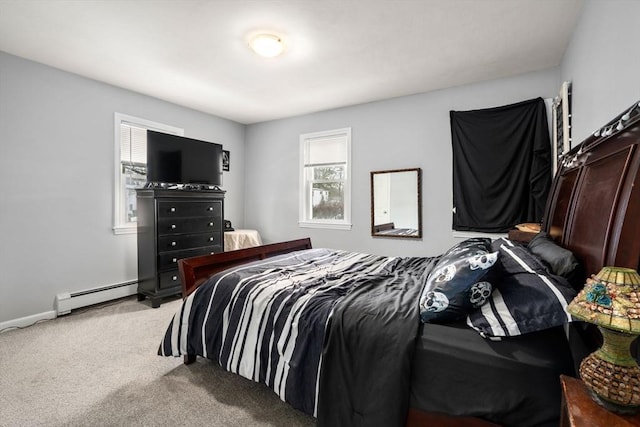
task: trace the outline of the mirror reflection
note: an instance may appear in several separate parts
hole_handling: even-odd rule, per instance
[[[422,237],[421,220],[421,168],[412,168],[371,172],[371,204],[372,236],[403,238],[418,238]]]

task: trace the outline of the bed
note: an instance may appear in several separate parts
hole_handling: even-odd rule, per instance
[[[384,224],[374,225],[373,230],[373,234],[377,236],[418,236],[420,232],[416,229],[408,228],[396,228],[394,223],[386,223]]]
[[[574,375],[576,363],[596,345],[597,337],[567,314],[566,305],[584,281],[585,274],[593,274],[606,264],[638,269],[640,257],[640,202],[639,182],[640,104],[636,103],[565,155],[551,189],[538,243],[523,244],[506,239],[465,241],[437,257],[385,257],[312,247],[308,238],[178,261],[185,300],[169,325],[158,352],[165,356],[182,356],[188,365],[198,356],[214,360],[227,370],[266,384],[292,406],[317,417],[319,426],[433,426],[550,426],[558,424],[560,405],[559,374]],[[474,288],[452,293],[444,284],[455,282],[450,265],[469,255],[476,259],[464,271],[473,276]],[[530,301],[523,313],[505,315],[500,305],[522,304],[523,300]],[[540,293],[542,288],[554,302],[550,303]],[[447,294],[447,305],[439,294]]]

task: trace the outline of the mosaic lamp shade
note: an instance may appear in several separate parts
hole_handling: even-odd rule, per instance
[[[603,343],[601,347],[582,361],[580,367],[580,376],[596,402],[607,409],[620,413],[636,413],[640,407],[640,368],[630,352],[630,344],[640,333],[640,277],[636,271],[628,268],[604,267],[600,272],[587,280],[585,286],[568,306],[568,311],[577,319],[597,325],[603,337]]]

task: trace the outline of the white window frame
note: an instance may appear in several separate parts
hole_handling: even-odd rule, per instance
[[[350,230],[352,226],[351,221],[351,128],[342,128],[333,130],[310,133],[300,135],[300,175],[299,198],[299,226],[306,228],[316,228],[346,230]],[[311,218],[311,205],[307,194],[310,183],[307,181],[305,172],[307,153],[310,142],[328,138],[344,138],[346,143],[346,156],[344,188],[344,218],[341,220],[320,220]]]
[[[133,223],[127,223],[125,218],[124,197],[121,190],[123,186],[121,180],[122,176],[121,169],[120,136],[120,129],[122,124],[163,132],[180,136],[184,136],[184,129],[128,115],[116,112],[114,114],[114,200],[113,231],[115,235],[126,234],[132,234],[137,232],[137,225]]]

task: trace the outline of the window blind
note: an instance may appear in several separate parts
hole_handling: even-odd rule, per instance
[[[146,129],[122,123],[120,130],[120,158],[122,163],[133,165],[146,165],[147,157]]]

